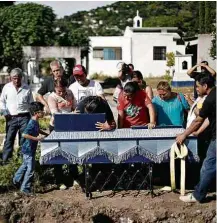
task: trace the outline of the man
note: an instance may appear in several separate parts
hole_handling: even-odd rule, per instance
[[[199,64],[197,64],[193,67],[188,70],[187,73],[191,78],[195,79],[197,76],[198,75],[201,73],[207,73],[214,77],[216,77],[216,73],[215,70],[214,70],[210,67],[209,66],[207,61],[203,61]],[[196,89],[196,85],[194,85],[194,98],[196,99],[198,97]],[[201,68],[201,72],[195,71],[199,66]]]
[[[31,90],[27,84],[21,82],[23,74],[22,70],[19,68],[15,68],[10,72],[10,76],[11,82],[7,83],[3,88],[2,93],[0,99],[0,106],[2,114],[5,116],[6,122],[6,137],[3,149],[3,163],[7,162],[12,155],[15,138],[18,130],[22,134],[28,123],[30,119],[29,106],[32,101],[33,103],[33,98]],[[20,143],[21,145],[23,140],[22,139]]]
[[[50,113],[50,110],[47,101],[45,100],[43,96],[48,93],[50,92],[51,94],[54,90],[54,81],[61,78],[64,74],[64,70],[60,61],[56,60],[55,60],[50,63],[50,67],[53,75],[49,77],[43,82],[41,87],[38,91],[37,100],[41,102],[45,107],[45,111],[46,109],[47,113]]]
[[[88,96],[99,96],[106,100],[104,94],[102,87],[99,82],[92,80],[87,79],[87,73],[85,67],[81,65],[76,65],[73,69],[73,75],[75,78],[76,82],[70,85],[69,88],[72,92],[76,100],[76,104],[77,103],[84,98]]]
[[[200,175],[200,182],[196,185],[195,190],[193,193],[186,196],[181,196],[180,199],[185,202],[203,202],[207,194],[208,187],[209,187],[212,181],[216,175],[216,94],[215,79],[211,75],[202,73],[197,78],[196,82],[196,86],[197,92],[201,95],[207,95],[207,96],[199,113],[199,115],[183,133],[177,136],[176,141],[178,144],[182,144],[186,138],[188,136],[199,128],[207,117],[209,119],[210,127],[212,131],[212,138],[208,148],[207,154],[205,159],[202,165]]]

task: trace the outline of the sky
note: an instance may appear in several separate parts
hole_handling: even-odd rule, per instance
[[[70,15],[76,12],[85,10],[86,11],[99,7],[105,6],[111,4],[115,2],[116,1],[29,1],[28,2],[32,2],[49,6],[53,8],[54,12],[57,16],[59,18],[63,17],[67,15]],[[27,1],[19,1],[21,2],[16,2],[16,4],[24,3],[28,3],[27,2]]]

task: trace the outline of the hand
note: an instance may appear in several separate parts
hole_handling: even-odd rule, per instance
[[[97,122],[95,125],[98,130],[99,128],[99,131],[108,130],[110,130],[110,126],[106,121],[105,123]]]
[[[181,145],[182,143],[183,145],[184,140],[185,142],[186,137],[184,133],[180,134],[178,134],[176,138],[176,142]]]
[[[200,66],[206,68],[208,66],[204,63],[200,63]]]
[[[148,129],[151,129],[155,127],[157,125],[154,123],[149,123],[145,126],[148,126]]]
[[[46,105],[45,108],[45,115],[51,114],[51,112],[49,108],[50,107]]]
[[[38,141],[42,141],[45,137],[46,136],[39,136],[37,137]]]
[[[80,111],[75,109],[75,110],[71,112],[74,114],[80,114]]]

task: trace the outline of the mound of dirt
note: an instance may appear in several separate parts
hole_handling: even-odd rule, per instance
[[[123,192],[118,193],[112,197],[110,195],[112,191],[106,191],[101,194],[97,192],[93,193],[93,199],[89,200],[79,188],[75,189],[71,188],[64,191],[56,190],[42,194],[38,194],[33,197],[28,197],[18,196],[11,192],[11,193],[2,194],[0,198],[0,222],[17,222],[28,223],[32,222],[49,223],[55,222],[74,223],[72,222],[81,223],[89,222],[102,223],[107,223],[118,222],[122,223],[145,222],[149,223],[154,222],[169,222],[173,223],[180,222],[185,222],[189,223],[194,222],[216,222],[216,211],[215,194],[209,194],[209,199],[207,203],[201,204],[197,203],[191,204],[182,203],[179,199],[179,194],[164,192],[157,192],[157,196],[153,198],[145,191],[142,191],[141,194],[135,197],[135,191],[129,191],[127,195],[123,197]]]

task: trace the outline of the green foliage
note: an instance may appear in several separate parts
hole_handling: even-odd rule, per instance
[[[5,119],[2,115],[0,118],[0,134],[5,133]]]
[[[50,119],[49,117],[45,117],[39,120],[39,124],[41,129],[46,130],[49,128],[49,123]],[[5,133],[5,119],[2,115],[0,118],[0,134]]]
[[[172,76],[170,74],[170,70],[166,70],[166,74],[163,76],[163,80],[164,78],[167,82],[171,83],[172,79]]]
[[[0,55],[3,55],[0,58],[0,65],[8,65],[13,67],[22,65],[22,46],[46,46],[53,45],[53,40],[54,34],[53,29],[54,25],[55,15],[50,7],[45,6],[33,3],[29,3],[25,4],[20,4],[2,8],[0,8],[0,25],[1,23],[0,32],[0,40],[1,38],[0,46]]]
[[[14,175],[14,174],[21,164],[22,162],[21,158],[18,157],[17,152],[15,152],[8,165],[2,166],[0,166],[0,186],[3,187],[8,187],[12,186],[12,179]]]
[[[122,35],[126,26],[132,26],[133,21],[132,20],[135,16],[138,9],[141,17],[143,17],[143,27],[153,27],[174,26],[179,28],[180,32],[182,31],[184,36],[194,36],[198,34],[199,28],[199,8],[200,2],[196,1],[168,1],[130,1],[128,2],[116,2],[108,6],[101,7],[88,11],[82,11],[65,17],[61,19],[57,20],[58,27],[64,24],[65,27],[69,26],[74,30],[78,29],[87,36],[107,35],[108,36],[113,35],[117,36]],[[209,10],[209,22],[207,16],[207,26],[215,22],[215,16],[216,2],[208,2],[206,9]],[[205,5],[203,1],[202,5],[203,4],[205,8]],[[205,15],[205,9],[203,11]]]
[[[166,54],[167,62],[166,66],[171,67],[173,67],[175,64],[175,56],[173,52],[169,52],[167,53]]]
[[[50,128],[49,127],[50,117],[45,117],[41,119],[39,119],[39,123],[40,127],[42,130],[46,130]]]
[[[212,34],[213,38],[211,42],[210,55],[213,59],[216,59],[216,32],[215,32]]]
[[[91,79],[97,80],[104,81],[107,79],[112,78],[110,76],[102,74],[103,73],[95,73],[91,75],[90,78]]]

